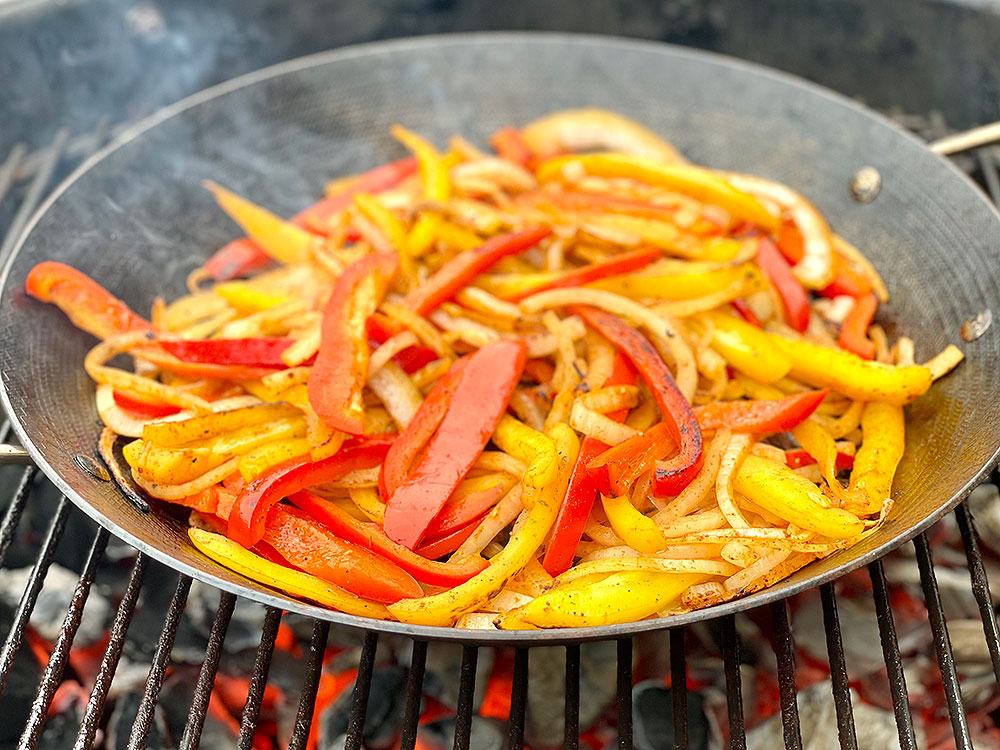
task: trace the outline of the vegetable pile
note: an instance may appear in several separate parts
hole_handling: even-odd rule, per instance
[[[571,109],[492,136],[490,153],[456,136],[445,151],[398,125],[391,132],[412,155],[328,185],[325,198],[288,221],[213,183],[206,187],[246,235],[222,247],[188,277],[189,295],[169,303],[157,298],[147,320],[79,271],[55,262],[40,263],[27,277],[28,294],[59,306],[77,326],[101,340],[84,359],[105,428],[99,450],[123,489],[189,508],[190,539],[205,555],[250,579],[347,614],[470,628],[574,627],[625,622],[708,606],[766,587],[813,560],[871,534],[890,511],[892,480],[905,446],[903,409],[962,359],[952,346],[921,366],[908,337],[891,344],[874,316],[889,294],[873,266],[792,188],[762,178],[695,167],[653,132],[612,112]],[[132,371],[108,364],[119,354],[132,355]]]

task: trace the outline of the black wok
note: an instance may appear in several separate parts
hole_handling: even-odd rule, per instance
[[[480,633],[367,621],[311,606],[244,579],[203,558],[188,542],[183,524],[162,507],[142,516],[114,488],[83,471],[72,458],[93,455],[99,430],[92,385],[80,365],[93,340],[76,330],[58,310],[27,298],[22,290],[27,271],[42,259],[62,260],[85,271],[139,310],[147,310],[154,295],[179,296],[186,273],[236,232],[199,184],[209,177],[288,215],[312,201],[330,176],[357,172],[402,154],[386,130],[398,121],[439,141],[456,131],[481,142],[498,126],[517,124],[558,108],[591,104],[620,111],[664,134],[696,162],[760,174],[787,182],[815,201],[837,230],[868,253],[887,280],[893,299],[881,319],[891,332],[913,336],[920,360],[959,340],[961,323],[1000,299],[1000,217],[968,179],[906,132],[841,97],[794,78],[721,57],[651,43],[558,35],[491,34],[419,39],[363,46],[305,58],[235,80],[184,101],[140,125],[82,166],[43,206],[4,271],[0,301],[0,367],[4,404],[24,445],[52,481],[89,515],[140,549],[184,573],[258,601],[331,621],[439,639],[545,643],[615,637],[749,608],[828,581],[883,554],[925,528],[959,502],[995,463],[1000,445],[1000,397],[995,374],[1000,364],[1000,334],[995,327],[965,349],[968,360],[909,409],[907,451],[895,482],[897,504],[884,527],[858,545],[816,562],[774,587],[735,602],[663,620],[578,630]],[[883,189],[869,205],[852,200],[847,187],[856,170],[868,164],[882,173]]]

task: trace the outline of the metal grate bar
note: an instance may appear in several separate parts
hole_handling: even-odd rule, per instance
[[[152,724],[153,714],[164,679],[169,658],[191,586],[191,579],[183,574],[178,581],[157,646],[146,682],[146,686],[138,708],[136,717],[126,750],[143,750]]]
[[[972,743],[961,694],[961,690],[936,577],[933,568],[933,558],[927,540],[926,535],[922,533],[913,539],[925,601],[927,608],[937,657],[940,668],[944,690],[957,747],[963,750],[972,750]]]
[[[1,202],[14,183],[18,168],[27,152],[27,146],[23,143],[18,143],[13,148],[4,162],[0,167],[0,200]]]
[[[64,531],[70,506],[67,499],[64,495],[60,501],[29,577],[28,583],[20,601],[6,641],[0,654],[0,696],[4,692],[9,675],[33,610],[46,575],[51,564],[55,549]]]
[[[992,598],[972,515],[964,501],[956,509],[956,516],[963,541],[969,566],[973,592],[978,604],[983,624],[984,633],[990,655],[995,678],[1000,687],[1000,630],[998,626],[996,614],[993,609]]]
[[[794,645],[785,600],[781,600],[770,604],[770,611],[775,638],[779,691],[783,730],[783,739],[786,750],[801,750],[802,746],[801,732],[796,700]]]
[[[93,744],[97,728],[112,680],[124,646],[125,637],[133,615],[145,573],[147,560],[143,553],[138,553],[125,592],[117,610],[109,632],[109,641],[87,705],[73,750],[89,750]]]
[[[414,640],[412,649],[410,666],[408,674],[405,703],[400,742],[400,750],[415,750],[422,699],[422,689],[426,663],[427,641]],[[460,686],[459,704],[463,701]],[[465,656],[463,653],[463,671],[464,669]],[[458,727],[456,727],[456,744],[458,733]]]
[[[509,748],[523,748],[526,711],[528,667],[528,661],[529,653],[527,648],[520,647],[515,649],[515,654],[512,678],[511,706],[508,726]]]
[[[364,727],[367,714],[367,708],[378,644],[378,633],[374,631],[366,631],[353,692],[351,712],[349,717],[345,750],[361,750],[363,743]]]
[[[478,664],[478,647],[471,644],[463,646],[463,651],[461,667],[454,742],[453,746],[454,750],[469,750],[471,741],[471,731],[477,668]]]
[[[103,528],[99,528],[76,587],[72,595],[63,624],[51,654],[32,705],[27,723],[18,744],[19,750],[25,750],[36,747],[45,724],[47,713],[60,682],[70,653],[70,649],[82,620],[84,607],[96,574],[97,567],[103,558],[110,532]]]
[[[868,565],[869,575],[871,579],[882,648],[886,664],[889,686],[893,702],[895,717],[901,750],[917,750],[913,724],[908,701],[908,695],[895,628],[884,570],[881,561],[876,561]]]
[[[618,750],[632,750],[633,746],[632,677],[632,639],[618,639],[617,646],[618,681],[617,686],[618,729]]]
[[[315,707],[315,703],[325,655],[330,626],[327,621],[315,620],[314,624],[306,670],[298,708],[288,750],[305,750],[309,737]]]
[[[835,593],[832,584],[824,584],[820,588],[834,700],[837,718],[839,742],[842,750],[858,750],[858,744],[841,631]]]
[[[564,750],[578,750],[579,744],[579,715],[580,693],[580,644],[570,644],[565,647],[566,666],[565,685],[564,727]]]
[[[35,476],[38,469],[32,465],[26,468],[23,473],[17,489],[7,508],[3,520],[0,524],[0,563],[2,563],[20,520],[23,511]]]
[[[686,655],[685,650],[686,628],[676,628],[670,631],[670,653],[671,687],[674,738],[674,750],[685,750],[688,746],[687,688]]]
[[[179,750],[198,750],[215,678],[222,652],[222,645],[230,623],[236,600],[235,595],[222,590],[216,616],[211,629],[205,655],[195,688],[190,711],[180,743]]]
[[[65,128],[59,131],[46,153],[45,159],[40,166],[30,184],[23,200],[12,220],[3,242],[0,246],[0,258],[5,258],[16,242],[35,209],[44,196],[47,187],[63,154],[69,135],[69,130]]]
[[[271,661],[282,614],[282,610],[272,607],[267,607],[260,641],[255,660],[246,702],[243,709],[237,746],[239,750],[251,750],[264,694],[267,684]]]
[[[735,619],[733,615],[720,618],[721,634],[721,644],[724,661],[730,735],[729,750],[746,750],[746,741],[742,697],[742,690],[740,666],[740,646],[735,627]]]

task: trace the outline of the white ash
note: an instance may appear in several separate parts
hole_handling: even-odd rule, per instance
[[[45,640],[53,642],[58,638],[67,610],[79,580],[79,575],[57,564],[51,564],[29,621],[31,626]],[[92,589],[84,608],[82,619],[74,641],[76,647],[92,645],[103,637],[110,612],[110,606],[105,598]],[[14,608],[27,587],[32,567],[15,569],[0,569],[0,598]]]

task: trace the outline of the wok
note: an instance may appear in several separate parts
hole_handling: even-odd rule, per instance
[[[370,621],[321,609],[249,581],[202,557],[188,542],[183,522],[160,504],[143,516],[115,488],[80,469],[73,456],[93,456],[99,429],[91,384],[81,365],[94,340],[75,329],[56,308],[30,300],[22,291],[27,271],[37,262],[52,258],[80,268],[139,310],[147,310],[155,294],[170,298],[184,292],[184,276],[236,232],[198,184],[209,177],[287,215],[313,201],[331,176],[357,172],[403,154],[386,130],[398,121],[440,142],[455,132],[481,142],[497,127],[521,123],[558,108],[585,105],[616,109],[663,133],[697,163],[759,174],[786,182],[816,202],[836,230],[869,254],[888,282],[893,300],[879,318],[893,336],[904,332],[916,340],[918,361],[959,340],[961,322],[1000,299],[1000,216],[967,178],[909,134],[844,98],[789,76],[719,56],[643,42],[561,35],[487,34],[405,40],[362,46],[304,58],[234,80],[181,102],[132,129],[77,170],[41,208],[4,269],[0,302],[0,367],[3,403],[23,444],[50,479],[90,516],[142,551],[183,573],[260,602],[349,626],[375,628],[429,639],[545,643],[614,638],[746,609],[821,584],[875,559],[923,530],[953,507],[993,468],[1000,446],[1000,401],[995,374],[1000,367],[1000,331],[995,327],[964,347],[968,360],[907,410],[907,450],[895,483],[896,504],[886,525],[863,542],[804,568],[784,582],[744,599],[663,620],[575,630],[483,633]],[[880,171],[884,188],[871,204],[855,202],[847,189],[853,173],[866,164]]]

